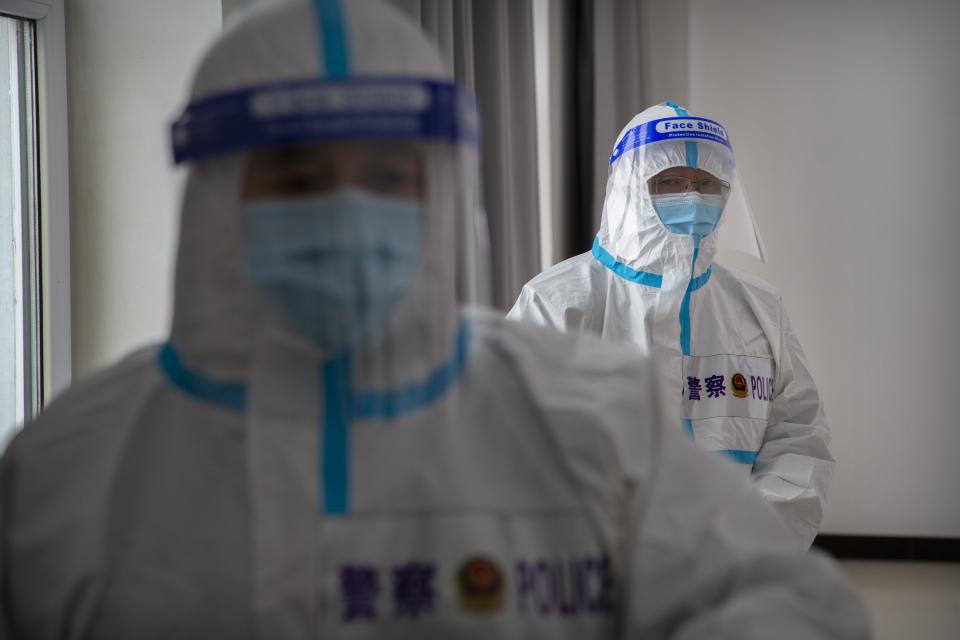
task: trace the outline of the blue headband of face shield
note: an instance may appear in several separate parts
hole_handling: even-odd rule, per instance
[[[258,86],[212,97],[190,104],[172,126],[173,161],[178,164],[238,150],[310,141],[389,138],[439,140],[477,145],[479,132],[476,104],[470,93],[454,83],[402,78],[315,79]]]
[[[708,141],[721,144],[729,149],[732,157],[732,148],[725,128],[717,122],[708,119],[695,117],[671,117],[646,122],[628,130],[618,142],[614,149],[609,161],[611,165],[627,151],[651,143],[667,141]]]

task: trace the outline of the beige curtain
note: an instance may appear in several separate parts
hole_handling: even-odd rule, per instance
[[[523,284],[539,271],[540,257],[537,182],[537,159],[532,0],[390,0],[421,24],[425,32],[433,37],[451,64],[456,79],[473,92],[477,99],[481,118],[483,195],[490,235],[492,303],[505,310],[512,306]]]
[[[605,192],[609,156],[617,134],[630,118],[645,107],[643,68],[643,21],[649,13],[648,0],[549,0],[550,113],[553,154],[551,170],[551,194],[554,255],[549,260],[554,263],[590,249],[599,224]]]

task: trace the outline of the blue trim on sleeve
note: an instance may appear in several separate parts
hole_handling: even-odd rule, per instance
[[[340,4],[338,0],[314,0],[318,24],[318,35],[322,42],[322,52],[327,77],[338,78],[349,76],[350,71],[350,62],[348,37],[344,25]]]
[[[593,256],[603,265],[612,271],[617,275],[629,281],[657,288],[662,287],[662,275],[636,270],[616,261],[615,258],[600,245],[598,237],[595,237],[592,252]]]
[[[719,450],[713,451],[713,453],[723,454],[735,463],[753,465],[759,452],[758,451],[736,450],[729,449],[727,450]]]
[[[183,364],[178,354],[172,345],[168,341],[159,351],[157,355],[157,362],[158,366],[172,384],[183,391],[204,401],[237,411],[244,411],[246,407],[246,387],[243,383],[218,381],[189,370]]]
[[[321,421],[322,436],[318,438],[320,449],[317,457],[322,461],[318,472],[318,495],[323,497],[318,509],[327,515],[342,515],[350,510],[350,423],[354,420],[390,420],[433,404],[453,387],[466,366],[469,346],[469,323],[462,321],[456,337],[453,356],[420,383],[389,392],[356,392],[351,387],[350,353],[322,364],[324,411]]]

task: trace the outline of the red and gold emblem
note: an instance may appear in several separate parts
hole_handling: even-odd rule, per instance
[[[747,382],[744,376],[740,373],[736,373],[731,378],[731,389],[734,396],[740,398],[746,398],[748,394]]]
[[[468,559],[461,565],[456,574],[456,583],[460,606],[465,610],[477,612],[491,612],[500,609],[503,605],[506,587],[503,573],[493,560],[483,556],[475,556]]]

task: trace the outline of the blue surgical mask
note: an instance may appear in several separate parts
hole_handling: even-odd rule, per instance
[[[668,230],[673,233],[691,235],[702,237],[711,233],[715,228],[721,216],[725,202],[724,195],[705,195],[698,192],[686,192],[688,193],[650,195],[653,205],[661,220]]]
[[[342,189],[328,195],[300,200],[272,200],[249,203],[244,210],[244,276],[260,288],[288,322],[332,357],[367,341],[382,329],[397,300],[408,287],[419,256],[423,215],[418,201],[382,197],[357,189]]]

